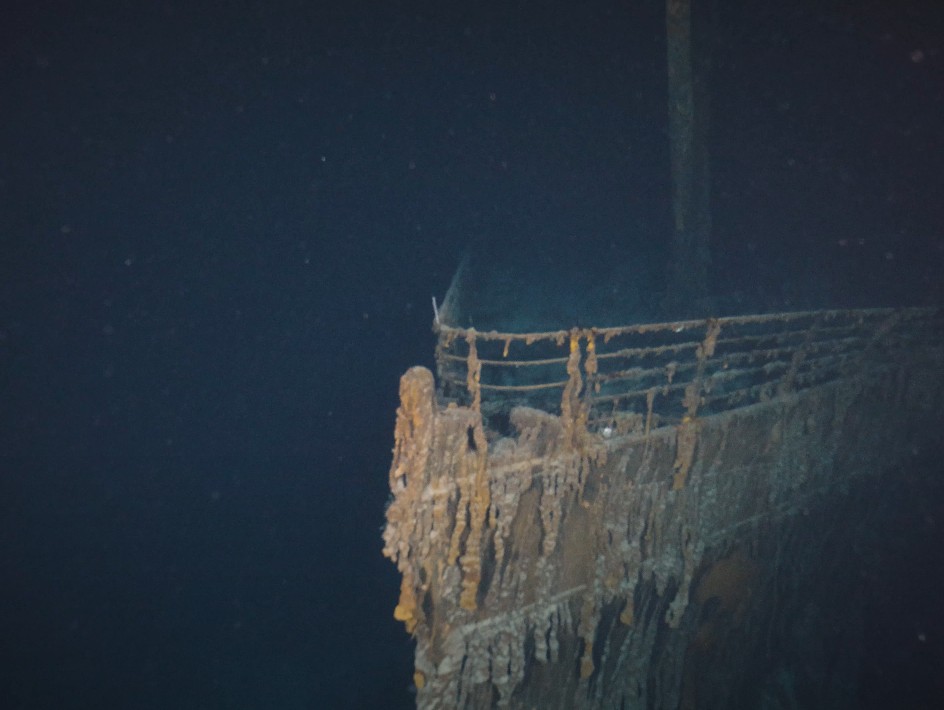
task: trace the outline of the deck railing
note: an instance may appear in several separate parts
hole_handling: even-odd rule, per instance
[[[641,433],[657,427],[760,402],[863,373],[878,374],[895,361],[896,355],[917,346],[940,345],[943,331],[941,311],[931,308],[830,310],[716,318],[607,328],[588,328],[532,333],[482,332],[435,323],[438,340],[436,354],[441,398],[478,408],[491,428],[504,430],[508,414],[514,406],[527,406],[579,418],[588,429],[605,435]]]

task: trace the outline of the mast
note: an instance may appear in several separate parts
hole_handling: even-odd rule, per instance
[[[693,42],[693,17],[691,0],[666,0],[666,17],[668,96],[668,120],[670,144],[670,168],[672,191],[672,221],[666,297],[663,306],[666,315],[672,317],[687,315],[696,303],[702,304],[708,296],[709,243],[711,230],[710,197],[710,180],[707,145],[708,117],[708,94],[705,74],[708,66],[708,51],[699,43],[697,52]]]

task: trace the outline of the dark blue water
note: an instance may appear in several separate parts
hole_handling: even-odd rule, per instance
[[[663,26],[660,3],[593,2],[580,5],[443,5],[270,2],[152,4],[101,2],[70,8],[21,3],[6,12],[0,51],[0,573],[0,706],[12,708],[394,708],[411,706],[412,644],[392,617],[399,577],[379,552],[398,379],[407,366],[432,363],[431,295],[442,295],[461,256],[469,251],[497,260],[533,252],[534,271],[559,274],[577,250],[583,283],[597,260],[651,290],[660,288],[658,257],[669,223]],[[747,3],[725,5],[713,94],[716,292],[735,295],[746,311],[770,307],[928,303],[939,295],[944,223],[941,12],[916,2],[854,10],[841,3],[808,3],[792,10]],[[566,285],[555,278],[548,291],[566,296]]]

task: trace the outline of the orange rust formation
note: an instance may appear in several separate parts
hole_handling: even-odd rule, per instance
[[[731,706],[737,686],[723,680],[735,667],[802,609],[799,581],[830,567],[822,541],[838,539],[831,509],[900,460],[925,436],[934,435],[944,383],[940,317],[935,311],[912,309],[789,314],[525,334],[483,333],[438,325],[438,382],[426,368],[411,368],[401,380],[383,550],[403,575],[395,616],[417,640],[414,684],[419,708],[570,708]],[[841,604],[822,613],[853,614],[855,607]],[[846,548],[838,545],[833,567],[842,568]],[[840,532],[851,539],[860,529],[851,523]]]

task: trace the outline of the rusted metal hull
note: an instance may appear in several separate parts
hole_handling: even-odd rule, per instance
[[[811,581],[844,571],[875,497],[860,493],[933,440],[940,426],[944,358],[935,312],[886,313],[879,320],[888,327],[853,351],[871,355],[819,382],[797,388],[806,358],[825,352],[815,337],[795,339],[781,356],[789,365],[770,388],[751,379],[748,387],[767,394],[713,410],[704,404],[716,388],[710,377],[731,371],[735,351],[723,347],[726,323],[704,321],[701,340],[664,377],[666,386],[690,363],[686,385],[673,390],[680,400],[655,418],[655,396],[619,399],[642,408],[613,408],[613,389],[606,396],[606,417],[593,397],[607,390],[594,387],[603,333],[567,334],[561,402],[556,412],[514,404],[500,433],[489,428],[477,334],[466,342],[466,402],[447,401],[428,369],[414,368],[403,376],[384,550],[404,575],[396,616],[417,639],[415,684],[420,708],[691,708],[732,706],[742,690],[734,675],[781,636],[785,619],[806,610]],[[854,630],[860,613],[853,586],[838,581],[830,590],[849,590],[821,608]],[[895,337],[908,348],[890,347]],[[643,393],[657,385],[645,379]]]

